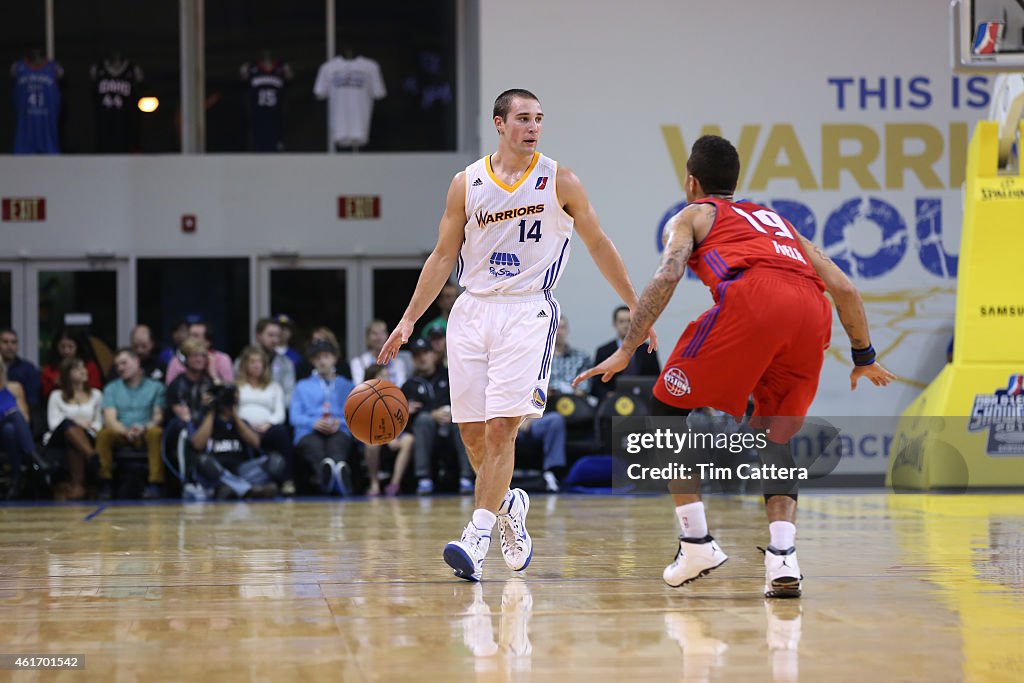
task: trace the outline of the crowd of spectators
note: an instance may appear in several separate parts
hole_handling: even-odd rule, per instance
[[[303,355],[290,346],[294,323],[287,315],[258,320],[250,343],[234,359],[214,346],[213,324],[199,319],[173,326],[168,348],[160,349],[148,325],[133,328],[130,346],[115,350],[107,368],[97,361],[88,336],[71,327],[54,334],[45,365],[38,369],[20,355],[16,330],[0,329],[0,473],[5,472],[7,499],[52,495],[58,500],[105,499],[132,495],[121,473],[136,472],[137,494],[149,499],[171,496],[233,498],[291,496],[299,494],[393,496],[406,492],[429,496],[437,491],[474,492],[474,475],[457,427],[452,423],[446,349],[446,321],[459,289],[449,283],[437,298],[438,313],[388,366],[376,365],[376,358],[390,331],[385,320],[372,320],[365,327],[365,350],[346,361],[341,357],[337,336],[327,327],[315,328]],[[563,315],[556,334],[547,413],[523,421],[516,465],[542,474],[541,488],[556,492],[568,466],[566,420],[555,404],[562,396],[595,409],[612,388],[595,381],[572,387],[572,379],[590,364],[593,357],[569,344],[569,320]],[[391,381],[402,389],[409,403],[408,428],[391,443],[369,447],[354,440],[344,420],[344,404],[354,385],[373,378]],[[629,310],[622,306],[612,313],[616,338],[595,350],[598,359],[611,353],[629,328]],[[626,374],[658,374],[658,359],[644,350]],[[40,472],[49,489],[41,491]]]

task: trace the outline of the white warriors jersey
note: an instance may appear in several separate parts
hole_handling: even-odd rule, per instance
[[[466,218],[465,235],[457,266],[458,281],[469,293],[477,296],[539,293],[553,290],[565,269],[568,260],[574,220],[562,207],[556,193],[557,162],[537,152],[523,176],[513,185],[504,184],[492,171],[489,155],[466,168]]]

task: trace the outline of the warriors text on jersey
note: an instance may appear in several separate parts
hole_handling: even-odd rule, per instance
[[[492,171],[489,155],[466,168],[466,216],[465,237],[458,259],[458,282],[470,293],[477,296],[539,293],[553,290],[565,269],[569,257],[573,220],[563,209],[556,193],[557,162],[536,152],[528,169],[514,185],[504,184]]]

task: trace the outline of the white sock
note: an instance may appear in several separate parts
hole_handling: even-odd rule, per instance
[[[496,521],[496,515],[489,510],[481,508],[474,511],[472,519],[472,522],[477,528],[491,531]]]
[[[509,515],[511,513],[515,498],[511,490],[507,490],[503,500],[498,509],[497,515]]]
[[[769,523],[770,539],[770,545],[779,550],[786,550],[795,546],[795,542],[796,528],[794,523],[784,521],[777,521]]]
[[[678,506],[675,509],[682,531],[682,535],[686,538],[703,538],[708,535],[708,528],[705,514],[705,510],[702,500],[691,503]]]

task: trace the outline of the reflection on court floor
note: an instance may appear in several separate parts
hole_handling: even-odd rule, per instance
[[[441,548],[461,527],[473,504],[468,498],[242,504],[0,507],[0,652],[85,655],[86,671],[66,675],[86,680],[598,681],[603,680],[715,681],[1024,680],[1024,495],[802,494],[798,544],[805,579],[803,600],[765,601],[761,596],[766,527],[759,497],[711,497],[708,508],[712,531],[731,558],[717,573],[681,589],[669,589],[659,577],[676,550],[671,504],[662,497],[536,496],[529,520],[536,547],[533,565],[519,577],[509,571],[492,548],[481,585],[455,580],[441,559]],[[50,674],[19,672],[13,680],[41,680]]]

